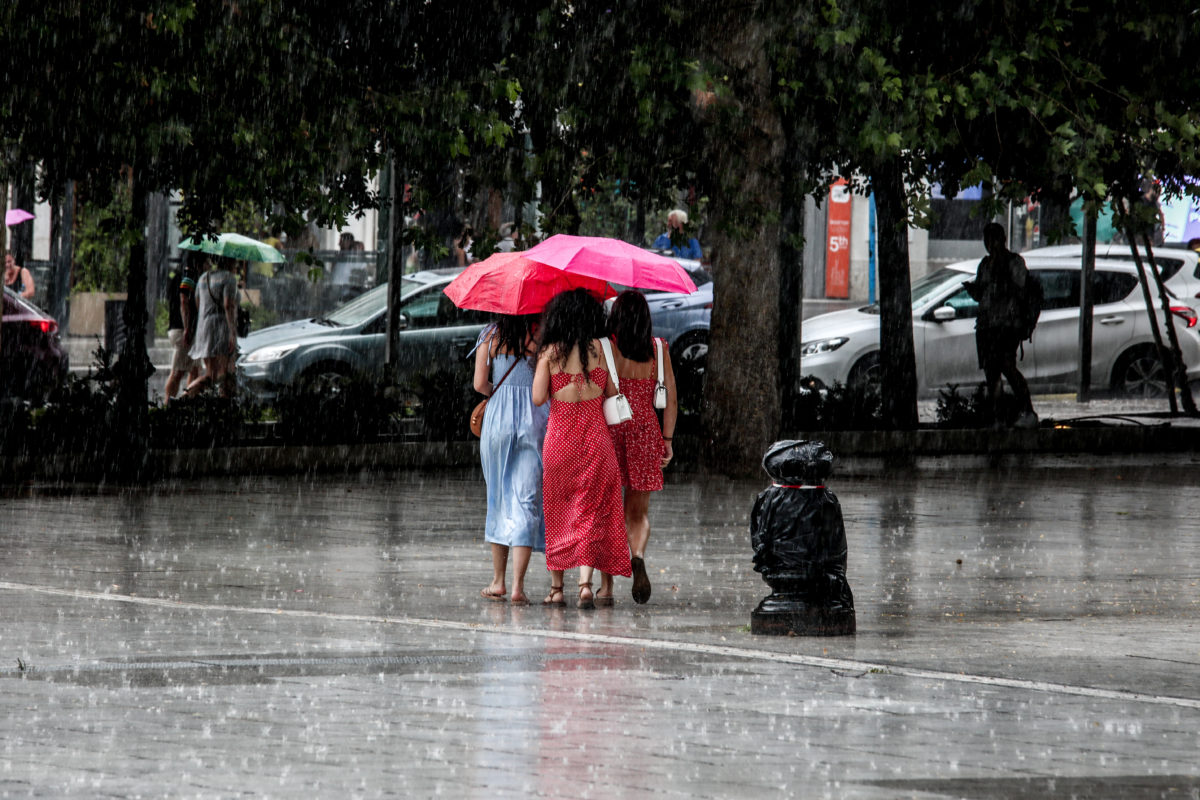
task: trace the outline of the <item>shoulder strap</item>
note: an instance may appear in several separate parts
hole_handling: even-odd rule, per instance
[[[664,380],[664,375],[662,345],[662,338],[655,338],[656,357],[657,367],[657,384],[663,384]]]
[[[607,363],[608,370],[615,389],[618,394],[620,393],[619,380],[615,367],[610,343],[607,338],[602,337],[600,340],[603,354]]]

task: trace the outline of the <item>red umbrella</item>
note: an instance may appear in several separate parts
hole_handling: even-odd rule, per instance
[[[501,252],[469,266],[444,288],[444,293],[460,308],[515,315],[540,313],[554,295],[577,288],[584,288],[601,300],[616,295],[604,280],[572,274],[526,258],[524,252]]]
[[[547,264],[577,275],[588,276],[629,287],[688,293],[696,292],[696,286],[682,266],[676,261],[616,239],[557,234],[523,253],[527,258]]]

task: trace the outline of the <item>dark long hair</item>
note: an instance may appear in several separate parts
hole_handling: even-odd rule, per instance
[[[496,334],[495,341],[498,351],[507,350],[510,354],[521,357],[526,355],[527,343],[539,318],[538,314],[524,315],[510,315],[504,314],[496,316]]]
[[[573,348],[578,347],[583,374],[588,377],[588,346],[592,340],[603,335],[605,319],[602,306],[584,289],[576,289],[556,295],[546,307],[543,315],[539,347],[539,353],[551,349],[553,358],[561,364],[565,361]]]
[[[652,322],[648,304],[643,294],[633,290],[626,290],[619,295],[614,302],[608,318],[607,331],[610,336],[615,336],[617,346],[623,356],[635,362],[649,362],[652,357]]]

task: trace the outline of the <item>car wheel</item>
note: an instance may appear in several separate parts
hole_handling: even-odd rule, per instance
[[[674,371],[680,408],[698,411],[702,397],[708,347],[708,333],[704,331],[692,331],[681,337],[676,343],[672,353],[672,366]]]
[[[1113,372],[1112,387],[1114,392],[1128,397],[1157,398],[1166,396],[1167,382],[1160,358],[1153,347],[1145,346],[1128,350],[1118,360]]]
[[[343,364],[332,363],[318,365],[309,369],[302,375],[297,387],[299,393],[308,394],[335,395],[347,389],[351,382],[351,370]]]
[[[847,384],[850,389],[858,391],[879,387],[881,382],[881,372],[879,351],[868,354],[859,359],[852,367],[848,376]]]

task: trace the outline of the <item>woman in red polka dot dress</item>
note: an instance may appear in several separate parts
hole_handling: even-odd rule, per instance
[[[594,608],[595,600],[591,586],[593,569],[622,576],[632,575],[622,507],[620,471],[602,408],[604,396],[614,394],[598,337],[604,329],[603,307],[583,289],[557,295],[544,309],[538,361],[532,391],[533,401],[540,406],[549,400],[552,406],[543,447],[543,505],[546,527],[546,563],[552,577],[551,591],[543,602],[547,605],[564,606],[563,570],[580,568],[578,608]]]
[[[651,584],[646,571],[644,557],[650,531],[648,512],[650,493],[663,489],[663,471],[673,458],[672,438],[677,418],[676,388],[669,352],[664,341],[651,337],[652,323],[648,304],[641,292],[627,291],[617,296],[609,316],[607,329],[614,342],[616,368],[621,390],[629,400],[633,414],[632,419],[609,429],[613,439],[624,488],[624,516],[630,550],[633,577],[632,596],[636,603],[647,603],[651,594]],[[654,404],[658,381],[658,359],[661,351],[663,382],[666,395],[661,429]],[[596,599],[600,604],[612,603],[612,576],[603,573]]]

